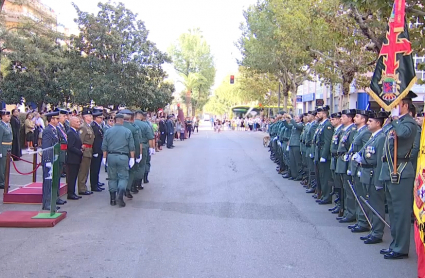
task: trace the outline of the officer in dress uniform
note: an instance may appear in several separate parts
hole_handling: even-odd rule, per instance
[[[12,148],[13,134],[12,129],[10,123],[10,116],[11,118],[10,112],[5,110],[1,110],[0,113],[1,117],[0,132],[0,189],[4,189],[5,183],[6,159],[7,161],[7,152],[11,150]]]
[[[151,123],[152,122],[147,121],[147,117],[146,119],[147,114],[145,112],[144,121],[145,125],[149,126],[148,127],[147,129],[148,133],[147,137],[149,138],[149,151],[148,151],[146,163],[144,176],[143,179],[143,183],[147,184],[148,182],[149,184],[148,176],[150,171],[151,165],[151,156],[155,154],[155,147],[154,134],[153,127]]]
[[[94,110],[93,115],[94,120],[91,124],[92,131],[93,129],[94,138],[92,150],[92,156],[90,164],[90,183],[92,192],[100,192],[105,189],[101,187],[105,184],[99,182],[99,175],[101,164],[103,154],[101,146],[103,139],[103,131],[101,125],[103,121],[103,114],[102,110]]]
[[[67,141],[67,136],[64,125],[68,111],[63,109],[56,109],[59,113],[59,120],[57,126],[56,125],[57,132],[59,139],[60,148],[59,159],[59,166],[60,176],[62,177],[66,177],[66,172],[67,174],[65,162],[66,163]],[[66,202],[58,198],[56,203],[59,205],[62,205]]]
[[[302,173],[301,171],[302,180],[300,183],[304,186],[306,187],[307,186],[307,182],[305,174],[307,172],[306,167],[307,167],[305,154],[306,150],[306,144],[305,140],[306,136],[306,130],[308,129],[309,125],[307,117],[308,114],[307,113],[303,113],[302,116],[304,125],[302,131],[300,135],[300,145],[301,163],[302,167],[301,165]]]
[[[103,126],[103,133],[104,135],[106,131],[113,126],[114,126],[114,116],[112,115],[108,115],[105,119],[105,124]],[[105,172],[107,172],[107,165],[104,165]]]
[[[336,218],[341,223],[347,223],[355,221],[355,201],[354,196],[348,184],[348,180],[352,181],[351,180],[351,176],[349,176],[347,172],[349,169],[349,160],[348,153],[354,136],[356,132],[356,128],[353,122],[356,113],[356,109],[349,109],[341,111],[341,122],[343,125],[342,135],[338,147],[337,156],[338,154],[335,172],[340,178],[342,182],[343,195],[342,204],[343,214]]]
[[[102,161],[106,166],[106,161],[108,161],[108,183],[110,194],[110,203],[112,206],[116,205],[116,196],[118,191],[118,201],[119,207],[125,207],[125,203],[123,199],[128,183],[129,177],[129,169],[133,167],[135,163],[135,146],[133,136],[130,130],[123,126],[124,122],[124,114],[117,114],[115,117],[116,123],[114,126],[107,130],[104,136],[102,145],[103,155]]]
[[[47,113],[45,115],[47,119],[48,124],[43,131],[42,138],[42,150],[43,148],[42,157],[43,176],[42,193],[42,210],[51,210],[52,183],[59,183],[59,179],[54,182],[53,177],[54,151],[52,147],[59,142],[59,137],[58,133],[57,126],[59,122],[59,111]],[[57,211],[60,207],[56,207]]]
[[[386,186],[386,197],[391,227],[391,231],[392,241],[388,249],[381,250],[381,254],[384,254],[384,259],[399,259],[408,257],[410,242],[411,216],[413,202],[412,198],[414,181],[416,169],[414,169],[410,160],[410,156],[417,131],[417,124],[409,113],[409,106],[412,105],[412,99],[418,96],[410,91],[404,99],[399,104],[398,109],[399,117],[396,113],[392,113],[392,121],[389,128],[384,145],[383,162],[380,175],[379,180],[384,181]],[[394,153],[395,137],[397,137],[397,150],[396,157],[394,157]],[[395,158],[397,161],[396,166],[394,163]]]
[[[376,112],[370,111],[367,126],[372,135],[358,154],[356,162],[360,163],[360,181],[366,190],[369,204],[378,212],[381,217],[385,219],[385,195],[384,182],[379,180],[379,174],[381,170],[382,164],[383,147],[385,142],[385,134],[382,129],[384,122],[390,113],[384,112]],[[360,239],[364,241],[365,244],[374,244],[382,242],[385,225],[372,211],[368,214],[372,225],[370,233],[366,236],[360,237]]]
[[[350,147],[349,156],[351,157],[350,168],[353,184],[354,189],[358,198],[362,197],[365,198],[366,196],[366,189],[360,181],[360,177],[361,173],[358,162],[355,160],[358,155],[356,155],[362,148],[366,142],[370,139],[371,135],[371,131],[368,130],[367,125],[369,114],[370,114],[368,110],[356,110],[356,115],[354,119],[354,122],[356,126],[356,133],[353,137],[352,143]],[[359,205],[357,201],[355,202],[356,214],[356,218],[357,222],[353,225],[350,225],[349,228],[354,233],[359,233],[371,230],[364,214]]]
[[[320,128],[318,128],[316,139],[316,147],[315,160],[318,165],[320,183],[321,187],[321,191],[319,191],[320,197],[319,195],[316,202],[321,205],[328,204],[332,204],[331,188],[332,174],[330,168],[330,148],[333,134],[334,130],[332,125],[329,119],[329,106],[325,106],[317,109],[318,116],[320,121]]]
[[[302,171],[302,163],[301,158],[300,143],[301,139],[300,139],[304,126],[303,122],[299,116],[296,116],[294,120],[290,114],[286,114],[286,121],[283,122],[286,128],[291,131],[289,142],[289,163],[291,171],[291,175],[290,180],[301,181],[302,179],[301,173]]]
[[[137,188],[135,188],[135,180],[138,178],[137,173],[138,175],[139,163],[141,162],[142,158],[141,132],[139,126],[133,123],[134,119],[134,113],[128,109],[124,109],[119,112],[124,115],[124,122],[123,126],[131,131],[134,140],[135,150],[135,164],[129,171],[129,177],[127,187],[125,192],[125,196],[130,199],[134,198],[131,193],[137,194],[138,192]]]
[[[341,116],[342,116],[341,112],[331,114],[331,123],[334,128],[334,131],[330,148],[331,158],[330,169],[332,174],[333,184],[333,191],[337,197],[335,201],[335,207],[329,209],[333,214],[337,214],[341,210],[340,205],[340,201],[342,197],[342,181],[340,176],[335,173],[338,155],[338,146],[341,138],[343,127],[344,127],[341,122]]]
[[[316,180],[314,160],[314,151],[315,153],[314,144],[314,136],[316,132],[318,125],[318,123],[316,119],[317,112],[315,111],[310,111],[309,114],[310,123],[310,127],[307,133],[306,138],[306,148],[307,146],[306,154],[308,163],[309,173],[308,172],[309,180],[308,184],[309,188],[306,191],[306,193],[314,193],[315,191],[316,184]]]
[[[80,195],[89,195],[94,193],[87,190],[86,182],[87,182],[92,157],[93,153],[93,144],[95,135],[91,126],[93,120],[92,111],[88,109],[84,109],[82,112],[83,121],[80,128],[79,132],[82,143],[83,152],[83,156],[79,171],[78,178],[78,190]]]

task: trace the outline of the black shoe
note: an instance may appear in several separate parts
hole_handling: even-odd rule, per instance
[[[75,196],[80,199],[83,197],[75,194],[74,196]]]
[[[331,213],[334,214],[339,214],[340,210],[339,206],[338,208],[332,211]]]
[[[5,188],[4,185],[0,185],[0,189],[4,189]]]
[[[346,217],[340,216],[339,216],[335,218],[337,219],[335,220],[341,220],[345,218]]]
[[[126,189],[125,192],[125,196],[130,199],[134,198],[133,197],[131,193],[130,194],[130,190]]]
[[[381,243],[383,241],[382,238],[377,238],[373,236],[371,236],[363,242],[366,244],[374,244]]]
[[[384,254],[383,255],[391,253],[393,251],[389,248],[387,249],[382,249],[380,250],[380,254]]]
[[[80,192],[77,194],[82,195],[90,195],[93,193],[89,191],[84,191],[86,192]]]
[[[370,234],[366,235],[368,236],[361,236],[360,239],[361,240],[363,241],[368,239],[373,236]]]
[[[124,194],[125,190],[120,190],[118,196],[118,198],[117,202],[120,208],[121,207],[125,207],[126,205],[123,199]]]
[[[105,183],[100,183],[99,181],[98,186],[99,187],[101,187],[105,185]]]
[[[311,188],[307,190],[306,189],[306,193],[314,193],[315,191],[315,189]]]
[[[283,176],[282,174],[282,178],[289,178],[289,175],[288,174],[284,174]]]
[[[384,255],[384,259],[401,259],[408,258],[408,254],[404,254],[392,251],[391,252]]]
[[[93,189],[92,187],[91,191],[94,192],[102,192],[102,189],[98,187]]]
[[[142,182],[142,180],[137,180],[136,185],[137,183],[137,189],[142,190],[144,189]]]
[[[317,204],[321,205],[325,205],[330,204],[333,202],[331,201],[323,201],[323,200]]]
[[[328,211],[330,211],[330,212],[335,210],[339,207],[337,205],[332,208],[329,208]]]
[[[356,221],[355,217],[354,219],[342,218],[344,219],[339,220],[339,223],[351,223]]]
[[[311,196],[316,199],[319,197],[317,196],[319,195],[315,194]]]
[[[110,192],[110,204],[111,206],[115,206],[116,204],[116,192]]]
[[[293,177],[289,177],[288,180],[294,180],[294,178]]]
[[[350,225],[346,228],[351,229],[352,229],[358,226],[357,222],[356,224]]]
[[[133,183],[133,185],[131,187],[130,192],[133,194],[138,194],[139,192],[139,190],[138,190],[136,185]]]
[[[358,226],[356,227],[355,227],[352,229],[351,230],[352,233],[358,233],[369,232],[370,230],[370,228],[360,227],[362,226]]]
[[[143,183],[145,184],[149,183],[148,176],[149,173],[145,173],[144,176]]]
[[[74,195],[68,195],[67,198],[69,200],[78,200],[81,198],[77,197],[74,193]]]
[[[301,181],[302,179],[302,177],[297,177],[293,180],[296,181]]]
[[[45,210],[50,211],[51,208],[49,207],[43,207],[42,210]],[[61,208],[59,206],[56,206],[56,211],[57,211]]]
[[[322,199],[316,199],[315,202],[318,203],[322,202]]]

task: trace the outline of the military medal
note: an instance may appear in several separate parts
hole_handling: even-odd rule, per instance
[[[366,155],[367,158],[370,158],[371,156],[370,152],[369,154],[368,152]]]

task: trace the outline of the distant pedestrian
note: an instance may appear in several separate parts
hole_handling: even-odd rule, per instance
[[[13,134],[12,153],[14,162],[15,161],[20,160],[21,155],[22,157],[21,144],[20,136],[21,124],[19,118],[20,113],[18,109],[13,109],[12,112],[12,116],[10,122]]]
[[[180,128],[180,141],[184,141],[185,137],[185,127],[183,123]]]

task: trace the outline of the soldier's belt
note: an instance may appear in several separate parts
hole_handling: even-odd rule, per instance
[[[60,144],[60,150],[64,151],[67,150],[67,144]]]
[[[120,155],[124,155],[128,156],[128,153],[120,152],[108,152],[108,154],[115,154]]]
[[[12,145],[12,142],[2,142],[2,145]]]
[[[401,157],[403,158],[401,158],[397,157],[397,163],[406,163],[410,161],[410,158]],[[388,161],[387,157],[383,157],[382,160],[382,162],[388,162]]]
[[[359,164],[360,167],[365,169],[369,169],[376,168],[377,165],[369,164]]]
[[[331,157],[338,157],[339,156],[338,153],[331,153]]]
[[[91,149],[93,146],[94,145],[86,144],[81,145],[85,148]]]
[[[282,139],[283,142],[285,142],[289,141],[289,139]]]

